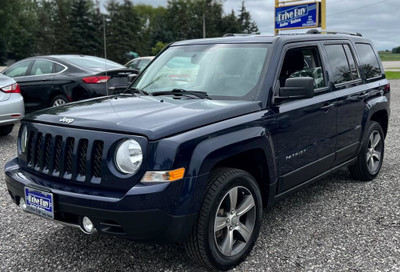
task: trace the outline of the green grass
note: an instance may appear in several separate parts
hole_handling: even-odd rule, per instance
[[[400,71],[386,71],[385,74],[387,78],[387,79],[391,80],[392,79],[400,79]]]
[[[389,52],[379,52],[379,55],[382,61],[400,61],[400,54],[398,53],[394,54]]]

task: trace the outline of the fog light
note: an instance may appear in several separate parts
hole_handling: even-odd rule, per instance
[[[90,234],[94,232],[94,226],[92,222],[89,218],[85,216],[84,218],[83,216],[82,222],[82,226],[84,231]]]

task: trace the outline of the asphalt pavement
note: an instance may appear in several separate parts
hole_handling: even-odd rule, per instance
[[[361,182],[352,180],[347,169],[340,170],[326,178],[282,200],[264,213],[263,224],[259,238],[250,256],[233,271],[400,271],[400,132],[400,80],[391,81],[391,116],[383,166],[378,178],[371,182]],[[98,235],[85,235],[79,230],[59,225],[51,221],[22,212],[11,200],[6,189],[3,170],[5,162],[16,155],[16,147],[17,128],[9,135],[0,139],[0,271],[200,271],[204,270],[186,257],[183,247],[179,245],[160,245],[149,243],[139,243],[118,238]]]

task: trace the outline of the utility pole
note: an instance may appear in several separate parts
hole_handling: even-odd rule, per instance
[[[205,18],[205,14],[204,12],[202,17],[203,25],[203,38],[206,38],[206,27]]]

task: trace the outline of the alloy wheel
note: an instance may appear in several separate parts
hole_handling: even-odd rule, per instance
[[[382,155],[382,140],[381,136],[378,131],[374,130],[371,134],[368,141],[368,145],[366,158],[368,170],[371,172],[369,173],[375,174],[378,170],[380,166]]]
[[[229,190],[222,199],[219,204],[215,218],[214,227],[214,239],[220,253],[226,256],[232,256],[240,253],[249,241],[255,227],[256,215],[256,210],[254,197],[248,189],[240,185]]]

